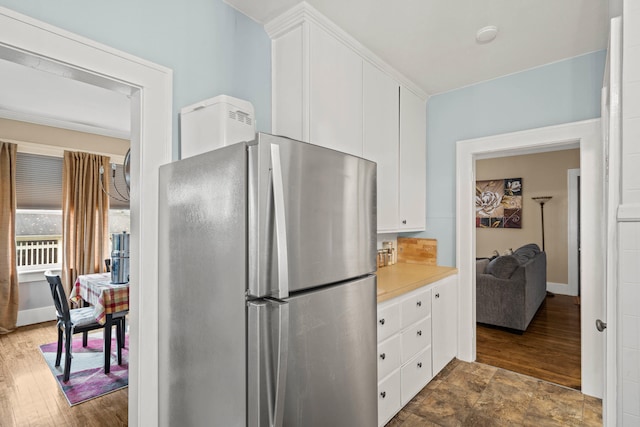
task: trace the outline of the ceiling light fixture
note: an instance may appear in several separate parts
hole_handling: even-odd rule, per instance
[[[486,26],[480,29],[479,29],[476,35],[476,39],[478,43],[483,44],[488,43],[492,41],[496,38],[498,32],[498,28],[495,26]]]

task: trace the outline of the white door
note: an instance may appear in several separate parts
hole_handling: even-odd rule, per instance
[[[617,334],[618,326],[617,318],[618,314],[616,292],[618,280],[618,234],[617,209],[620,204],[621,137],[621,125],[622,51],[622,41],[621,18],[617,17],[611,20],[608,56],[602,93],[602,109],[601,113],[605,154],[607,160],[605,197],[606,231],[605,247],[606,253],[606,288],[604,293],[606,314],[598,328],[605,334],[603,420],[605,426],[614,426],[622,422],[621,415],[617,413],[616,400],[623,397],[617,395],[618,376],[616,359],[618,352]]]
[[[319,145],[362,157],[362,59],[355,52],[315,25],[311,25],[310,30],[310,130],[310,142]]]
[[[400,223],[398,227],[400,231],[420,231],[425,229],[426,217],[426,104],[417,96],[402,86],[400,92],[400,131],[399,176],[399,215]]]
[[[398,227],[398,159],[399,151],[398,147],[399,131],[399,84],[389,76],[373,65],[364,60],[363,65],[363,106],[364,158],[377,162],[377,228],[379,233],[396,231]]]

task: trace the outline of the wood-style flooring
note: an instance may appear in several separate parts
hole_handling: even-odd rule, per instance
[[[15,332],[0,336],[0,427],[45,426],[62,426],[66,427],[81,426],[126,426],[128,422],[128,388],[123,389],[78,405],[70,407],[39,350],[39,345],[57,341],[55,322],[48,322],[19,328]],[[82,339],[80,335],[75,339]]]
[[[580,328],[580,308],[575,297],[562,295],[547,296],[525,333],[521,335],[495,328],[477,325],[477,362],[502,368],[579,390],[581,389],[581,351]]]

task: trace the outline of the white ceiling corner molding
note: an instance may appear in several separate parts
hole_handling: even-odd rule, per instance
[[[399,72],[345,31],[339,27],[328,18],[308,3],[303,1],[297,4],[279,16],[268,22],[264,26],[266,32],[272,40],[279,37],[290,30],[307,22],[311,22],[319,27],[328,33],[351,49],[355,51],[362,57],[395,79],[403,86],[408,89],[424,101],[428,100],[429,95],[417,85]]]

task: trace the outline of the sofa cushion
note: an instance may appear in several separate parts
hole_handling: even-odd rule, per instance
[[[511,277],[513,273],[520,265],[518,259],[513,255],[508,255],[496,258],[489,263],[486,268],[485,273],[491,274],[496,277],[502,279],[507,279]]]
[[[531,243],[521,247],[516,250],[513,254],[519,262],[522,265],[541,252],[537,244]]]
[[[486,268],[488,264],[489,264],[491,260],[487,258],[483,258],[481,259],[477,259],[476,262],[476,274],[480,274],[485,273]]]

